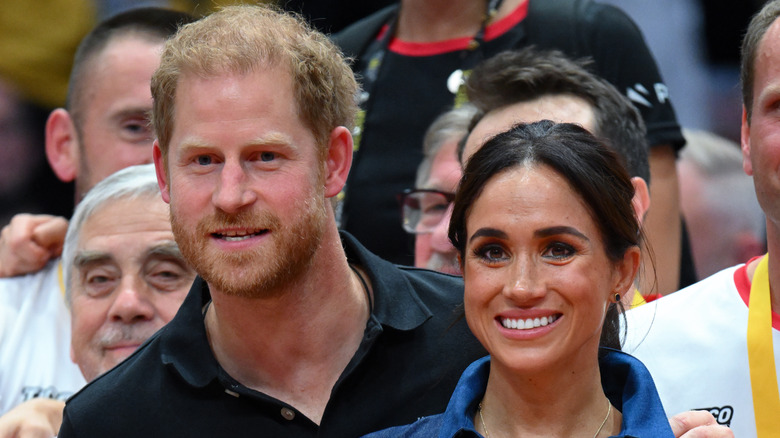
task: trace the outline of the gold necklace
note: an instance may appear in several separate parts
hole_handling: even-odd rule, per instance
[[[485,432],[485,438],[490,438],[490,435],[485,423],[483,416],[483,405],[481,401],[478,406],[478,413],[482,427]],[[608,408],[607,413],[604,419],[592,438],[596,438],[603,428],[610,415],[611,411],[611,404],[608,400]]]

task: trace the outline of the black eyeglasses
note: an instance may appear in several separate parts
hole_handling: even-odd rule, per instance
[[[412,234],[423,234],[432,232],[441,222],[446,215],[449,208],[455,197],[456,194],[432,189],[407,189],[397,197],[401,206],[402,225],[405,231]]]

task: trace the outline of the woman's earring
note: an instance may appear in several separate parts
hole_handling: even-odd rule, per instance
[[[621,297],[620,293],[615,293],[615,296],[614,296],[616,304],[618,302],[620,302],[621,298]]]

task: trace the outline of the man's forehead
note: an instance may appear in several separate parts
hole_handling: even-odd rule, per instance
[[[505,130],[518,123],[528,123],[546,119],[559,123],[578,123],[590,131],[594,126],[594,114],[592,106],[584,99],[573,95],[565,94],[557,94],[555,95],[547,95],[530,101],[520,102],[489,112],[484,119],[492,119],[495,127]]]
[[[122,52],[127,46],[142,47],[156,52],[158,56],[162,54],[165,39],[159,35],[153,33],[131,29],[127,29],[113,33],[105,42],[102,48],[93,55],[93,57],[101,57],[108,53]]]
[[[437,152],[433,159],[430,174],[425,188],[447,191],[453,191],[456,187],[459,180],[462,174],[460,163],[457,156],[457,146],[460,139],[456,137],[445,142]]]
[[[780,91],[780,81],[777,80],[777,75],[780,71],[780,20],[776,19],[768,29],[759,44],[756,53],[756,58],[754,62],[755,72],[755,79],[753,85],[754,105],[759,104],[767,98],[764,94],[770,93],[775,97]]]
[[[127,245],[137,244],[142,240],[164,239],[168,236],[172,236],[168,207],[159,196],[151,194],[147,196],[127,197],[108,200],[95,210],[83,223],[78,244],[79,250],[97,250],[102,247],[117,245],[120,241]]]
[[[164,41],[161,37],[151,34],[138,31],[129,30],[116,33],[111,35],[98,50],[94,51],[85,62],[84,72],[88,75],[93,75],[96,71],[100,71],[111,65],[112,63],[126,59],[130,55],[136,54],[139,52],[150,52],[154,54],[159,58],[162,52]]]
[[[547,119],[559,123],[577,123],[592,132],[595,127],[595,115],[592,105],[582,98],[569,94],[554,94],[542,96],[533,100],[516,103],[492,110],[486,114],[475,126],[469,135],[464,153],[464,161],[484,144],[487,140],[519,123],[529,123]]]

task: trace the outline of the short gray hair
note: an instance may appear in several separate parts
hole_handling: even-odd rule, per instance
[[[473,105],[467,103],[455,109],[450,110],[438,116],[430,126],[426,132],[423,142],[423,152],[424,156],[418,168],[416,180],[416,188],[423,188],[430,177],[433,161],[437,153],[445,143],[454,139],[460,141],[468,132],[472,119],[477,112],[477,108]]]
[[[160,196],[160,192],[153,163],[133,166],[123,169],[107,177],[92,188],[77,206],[69,224],[65,240],[62,259],[66,292],[66,302],[70,307],[72,287],[72,268],[83,225],[94,213],[110,203],[120,199],[133,199]]]

